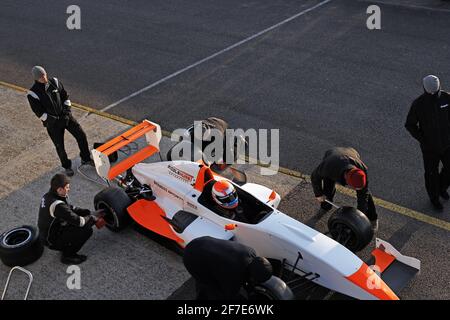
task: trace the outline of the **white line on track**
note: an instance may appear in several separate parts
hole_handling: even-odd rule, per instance
[[[191,69],[220,55],[244,44],[254,39],[279,27],[324,5],[332,1],[333,0],[325,0],[286,19],[253,35],[250,36],[236,43],[213,54],[190,65],[171,74],[141,89],[101,109],[104,112],[144,92],[157,86],[162,83],[179,75]]]
[[[364,2],[372,4],[381,5],[391,6],[394,7],[411,9],[416,10],[425,10],[437,12],[443,12],[450,13],[450,9],[440,8],[429,7],[420,5],[406,4],[388,1],[384,1],[378,0],[379,1],[367,0],[359,0],[359,2]]]

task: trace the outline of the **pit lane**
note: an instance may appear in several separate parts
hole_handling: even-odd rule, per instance
[[[281,165],[301,172],[310,173],[327,148],[337,145],[351,145],[358,149],[369,167],[373,194],[385,200],[450,222],[448,203],[444,213],[437,213],[429,206],[424,188],[422,161],[417,143],[408,135],[403,126],[410,103],[421,91],[420,79],[427,73],[436,73],[442,78],[444,89],[450,84],[450,53],[448,39],[450,3],[438,0],[376,1],[382,11],[382,30],[369,31],[366,27],[368,1],[333,0],[248,42],[178,75],[112,108],[109,112],[135,120],[149,118],[164,124],[167,130],[183,127],[194,120],[213,115],[227,118],[233,127],[254,128],[281,128]],[[66,9],[71,2],[64,0],[54,4],[46,2],[4,0],[0,14],[0,37],[5,45],[0,52],[0,72],[2,80],[25,87],[30,87],[30,67],[35,64],[44,64],[50,73],[63,80],[74,100],[100,110],[199,61],[323,2],[318,0],[206,1],[135,1],[132,6],[123,6],[121,1],[78,1],[82,14],[82,31],[70,31],[65,27]]]
[[[120,233],[112,233],[104,229],[97,231],[83,249],[90,259],[81,266],[81,290],[69,290],[66,284],[68,278],[67,267],[59,262],[59,256],[55,251],[46,250],[42,258],[26,268],[33,272],[35,279],[30,295],[31,299],[193,299],[193,283],[182,265],[180,257],[157,242],[129,228]],[[0,141],[2,167],[0,171],[1,190],[0,197],[1,231],[18,225],[35,223],[41,195],[46,192],[51,176],[60,170],[55,152],[44,130],[29,108],[22,92],[11,89],[0,88],[0,101],[1,111],[5,116],[0,121],[0,133],[7,138]],[[449,232],[378,207],[380,218],[380,228],[379,237],[390,242],[404,254],[419,258],[422,262],[422,271],[400,295],[405,299],[450,299],[445,276],[450,270],[447,263],[450,247],[447,240]],[[315,214],[317,206],[311,196],[311,187],[307,181],[280,173],[270,178],[260,176],[258,167],[248,167],[249,181],[269,186],[279,192],[283,199],[280,206],[280,210],[322,231],[326,231],[326,217],[319,219]],[[91,142],[102,141],[123,131],[128,127],[123,123],[74,109],[75,114],[87,132]],[[83,178],[77,173],[71,183],[71,203],[93,209],[93,197],[102,187]],[[14,279],[8,298],[20,298],[26,284],[20,276]],[[336,295],[318,292],[302,297],[312,299],[322,298],[335,299]],[[76,158],[78,152],[72,139],[68,137],[69,157]],[[0,264],[0,284],[5,283],[9,269]],[[337,203],[344,204],[355,200],[339,194]],[[161,150],[168,150],[170,142],[164,139]],[[369,255],[369,248],[359,254],[365,260]]]

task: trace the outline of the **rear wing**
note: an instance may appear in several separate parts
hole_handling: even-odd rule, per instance
[[[97,148],[92,150],[92,154],[97,173],[100,177],[106,180],[112,180],[120,174],[126,171],[136,164],[142,161],[156,153],[159,152],[159,144],[162,136],[160,125],[147,120],[145,120],[118,136],[110,140]],[[145,136],[147,146],[134,153],[112,167],[108,156],[112,154],[132,142],[143,136]]]

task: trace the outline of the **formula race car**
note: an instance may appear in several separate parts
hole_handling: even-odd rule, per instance
[[[142,227],[172,241],[182,248],[197,237],[208,236],[242,243],[255,249],[257,254],[278,262],[284,270],[289,270],[298,278],[357,299],[381,299],[392,300],[399,299],[396,292],[420,270],[420,261],[402,255],[387,242],[377,239],[377,247],[373,252],[375,268],[371,268],[353,252],[363,249],[372,239],[370,224],[364,214],[353,208],[344,207],[334,212],[328,221],[331,237],[317,231],[277,210],[281,199],[279,194],[264,186],[247,182],[243,173],[231,169],[231,175],[213,171],[206,163],[181,160],[144,163],[145,159],[160,152],[161,129],[158,124],[146,120],[92,151],[97,173],[101,177],[109,182],[116,180],[119,187],[111,186],[99,192],[94,199],[95,209],[105,209],[107,226],[111,231],[118,231],[126,227],[132,220]],[[211,197],[212,185],[219,179],[226,179],[235,185],[247,222],[225,217],[217,209]],[[111,165],[109,155],[145,135],[146,146],[115,165]]]

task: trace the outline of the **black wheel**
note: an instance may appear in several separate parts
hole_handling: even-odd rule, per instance
[[[367,246],[371,241],[374,235],[370,222],[365,214],[353,207],[343,207],[336,210],[330,217],[328,221],[328,228],[331,234],[332,238],[346,247],[353,252],[358,252]]]
[[[252,289],[248,294],[248,299],[251,300],[294,300],[294,295],[291,290],[284,281],[279,278],[273,275],[270,279],[263,283],[256,285]]]
[[[94,198],[94,206],[96,210],[102,209],[105,210],[105,217],[106,227],[112,231],[117,232],[123,229],[130,223],[131,219],[128,214],[127,209],[133,202],[123,189],[112,187],[108,187],[97,194]]]
[[[11,267],[18,266],[25,266],[32,263],[40,258],[45,248],[39,238],[39,234],[38,229],[32,226],[24,225],[5,232],[0,235],[0,258],[4,264]]]

